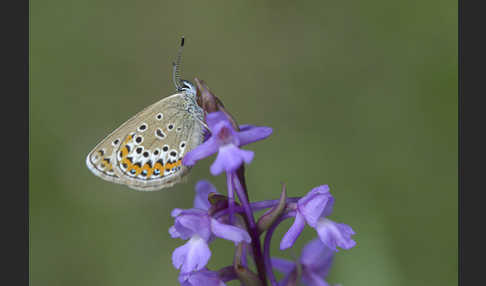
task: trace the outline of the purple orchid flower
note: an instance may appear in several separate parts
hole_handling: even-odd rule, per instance
[[[268,127],[259,127],[248,125],[244,125],[240,126],[240,131],[235,130],[226,116],[223,112],[217,112],[209,113],[206,117],[206,121],[211,132],[211,136],[202,144],[186,154],[181,162],[187,166],[193,166],[197,161],[210,156],[217,152],[219,153],[210,168],[210,174],[217,175],[224,171],[229,172],[235,172],[244,162],[248,164],[253,160],[254,155],[253,151],[243,150],[239,147],[264,139],[272,134],[272,128]]]
[[[242,242],[250,243],[251,239],[246,231],[238,227],[222,223],[215,219],[210,217],[206,211],[198,209],[190,209],[188,210],[174,209],[171,215],[175,218],[175,224],[170,228],[169,232],[172,238],[180,238],[184,240],[190,240],[185,244],[177,248],[173,253],[172,260],[175,267],[183,272],[188,272],[201,269],[208,263],[211,253],[208,245],[214,238],[214,236],[232,241],[236,244]]]
[[[297,266],[301,266],[301,281],[308,286],[327,286],[329,285],[324,279],[327,275],[333,261],[334,256],[334,252],[330,249],[317,238],[307,244],[303,249],[300,257],[297,263],[285,259],[277,258],[272,258],[272,266],[280,272],[281,272],[286,276],[278,283],[280,286],[291,285],[295,285],[298,278],[297,275]]]
[[[218,273],[214,271],[211,271],[205,268],[198,271],[187,273],[181,273],[178,280],[182,286],[198,286],[202,285],[211,286],[224,286],[226,285],[220,277]]]
[[[211,206],[208,200],[208,197],[210,193],[215,193],[219,194],[214,185],[209,182],[210,181],[205,180],[201,180],[196,183],[195,190],[196,193],[193,204],[194,208],[205,210],[209,210],[210,206]]]
[[[205,119],[207,126],[202,143],[186,154],[181,163],[190,167],[201,159],[217,154],[210,167],[210,173],[215,176],[224,172],[226,176],[227,196],[213,196],[209,202],[209,195],[218,191],[209,181],[199,181],[195,187],[196,195],[191,209],[174,209],[171,214],[174,219],[174,225],[169,228],[170,237],[185,240],[185,244],[176,248],[172,254],[173,265],[180,270],[179,281],[182,286],[206,285],[211,286],[223,286],[230,281],[239,280],[241,285],[266,285],[267,280],[274,286],[287,286],[302,283],[308,286],[329,286],[325,279],[331,266],[337,248],[350,249],[357,243],[351,238],[355,233],[350,226],[332,221],[327,217],[333,212],[334,200],[327,185],[316,187],[303,197],[288,197],[284,186],[279,199],[256,202],[249,201],[249,192],[242,167],[244,163],[251,164],[255,153],[241,148],[246,145],[269,137],[273,132],[272,128],[249,125],[236,126],[231,115],[224,110],[220,101],[208,91],[204,84],[196,79],[201,98],[202,106],[207,114]],[[273,233],[280,224],[288,218],[294,218],[293,223],[280,242],[280,250],[291,248],[307,224],[317,231],[318,237],[308,243],[297,260],[293,261],[271,257],[270,253]],[[209,244],[217,238],[233,241],[236,247],[230,263],[216,271],[209,270],[206,266],[212,254]],[[275,269],[282,272],[285,276],[278,283],[274,273]],[[268,209],[257,221],[255,218],[256,212]],[[248,267],[247,254],[253,259],[253,267]],[[261,238],[264,233],[263,249]],[[210,112],[218,109],[223,111]]]
[[[215,237],[218,237],[238,243],[243,241],[249,243],[251,239],[247,232],[241,228],[223,223],[218,220],[211,217],[208,213],[210,205],[207,199],[209,193],[216,192],[215,187],[207,181],[200,181],[196,186],[196,196],[194,202],[194,208],[186,210],[178,209],[174,209],[171,214],[175,219],[175,224],[168,230],[172,238],[180,238],[184,240],[189,240],[187,243],[175,249],[172,255],[173,265],[184,273],[187,273],[196,270],[201,270],[207,263],[212,255],[208,245]]]
[[[282,239],[280,245],[280,249],[286,249],[292,246],[302,231],[306,223],[316,230],[321,241],[334,251],[338,251],[336,245],[344,249],[349,249],[355,246],[356,242],[350,238],[355,234],[351,227],[345,224],[336,223],[324,217],[331,215],[334,203],[334,199],[330,193],[328,185],[323,185],[313,189],[297,202],[294,222]]]

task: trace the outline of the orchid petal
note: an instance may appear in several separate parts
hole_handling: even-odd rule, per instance
[[[303,230],[305,226],[305,220],[303,216],[298,212],[297,211],[296,216],[294,222],[282,239],[280,243],[280,249],[283,250],[291,247],[294,243],[300,234]]]
[[[247,145],[248,144],[265,139],[271,135],[273,131],[273,129],[269,127],[248,127],[244,126],[247,127],[243,130],[240,129],[240,131],[237,136],[239,137],[240,144],[239,146]]]
[[[217,112],[212,112],[206,115],[206,122],[208,126],[211,130],[214,130],[217,124],[221,122],[228,122],[229,124],[229,120],[225,114],[221,111],[215,111]]]
[[[344,249],[349,249],[355,246],[356,242],[350,237],[355,234],[351,227],[345,224],[337,223],[325,218],[322,218],[318,221],[316,230],[321,241],[325,244],[331,249],[337,252],[337,246]]]
[[[316,227],[317,222],[322,215],[332,197],[324,195],[315,195],[312,199],[308,200],[306,204],[298,203],[299,210],[301,214],[305,217],[307,223],[312,227]]]
[[[190,272],[195,270],[199,270],[205,267],[211,256],[210,250],[205,240],[198,236],[193,236],[187,243],[175,249],[172,255],[172,261],[174,266],[179,269],[183,272]]]
[[[196,195],[194,199],[194,208],[202,209],[208,211],[211,206],[211,205],[208,200],[208,195],[211,193],[218,193],[216,189],[213,184],[206,180],[202,180],[197,183],[195,187]]]
[[[221,223],[215,219],[211,218],[211,230],[214,235],[221,238],[232,241],[236,243],[244,242],[249,243],[251,242],[251,239],[247,231],[235,226]]]
[[[209,217],[206,211],[199,209],[190,209],[181,211],[175,219],[174,227],[177,232],[182,239],[187,239],[196,234],[202,237],[206,240],[209,240],[211,234],[210,229],[209,221]]]
[[[219,147],[219,143],[217,141],[214,137],[210,137],[207,141],[198,146],[194,149],[190,151],[184,156],[182,160],[182,164],[186,166],[191,166],[195,165],[196,162],[202,159],[210,156],[217,152]]]
[[[181,236],[181,235],[177,230],[175,227],[176,226],[171,226],[169,229],[169,233],[172,239],[173,238],[180,238]]]
[[[198,286],[202,285],[209,286],[225,286],[225,284],[219,276],[217,272],[209,270],[205,268],[199,271],[188,273],[181,273],[179,276],[179,281],[181,284],[181,286]]]
[[[210,169],[211,174],[218,175],[224,171],[227,172],[233,172],[237,170],[244,162],[248,164],[252,161],[254,154],[252,151],[242,150],[232,144],[221,147],[215,160],[211,166]]]
[[[327,274],[331,266],[334,257],[334,253],[331,249],[321,242],[319,238],[315,238],[307,244],[303,248],[300,259],[300,263],[310,270],[317,273],[324,278]]]
[[[328,185],[322,185],[314,188],[310,191],[303,197],[299,200],[299,203],[304,204],[305,204],[310,200],[311,200],[317,195],[324,195],[328,194],[330,189]]]
[[[175,218],[176,217],[182,212],[183,212],[183,209],[177,208],[173,209],[171,212],[171,216]]]
[[[255,127],[256,127],[256,126],[248,124],[241,124],[243,125],[239,125],[239,131],[241,132],[249,130]]]
[[[274,257],[271,258],[272,267],[284,274],[288,274],[295,269],[296,265],[295,262],[285,259]]]

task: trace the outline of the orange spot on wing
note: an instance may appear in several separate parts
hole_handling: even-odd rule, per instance
[[[162,176],[163,176],[163,172],[164,168],[162,164],[158,162],[156,162],[152,170],[152,172],[155,172],[155,170],[158,170],[158,174]]]
[[[126,164],[127,168],[126,166],[126,172],[129,172],[132,168],[132,164],[128,158],[124,157],[122,160],[122,164]]]
[[[124,163],[129,167],[131,167],[132,164],[128,158],[124,157],[122,160],[122,163]]]
[[[135,164],[133,166],[132,164],[132,169],[135,169],[136,173],[135,172],[135,176],[139,175],[142,171],[142,168]]]
[[[177,162],[171,163],[167,163],[164,167],[165,169],[169,169],[171,170],[173,168],[181,165],[181,160],[180,158]]]
[[[151,168],[149,164],[145,164],[142,168],[142,172],[144,170],[146,170],[147,174],[147,176],[145,177],[149,178],[152,174],[154,170],[155,169]]]
[[[129,137],[128,135],[124,142],[124,144],[126,144],[133,138],[130,134]]]
[[[142,169],[143,168],[141,168],[137,165],[134,164],[127,168],[127,172],[130,172],[131,170],[135,170],[135,174],[132,175],[136,176],[139,175],[141,173]]]
[[[123,158],[128,155],[128,150],[126,146],[124,146],[121,150],[121,157]]]
[[[162,170],[163,169],[163,165],[158,162],[156,162],[154,166],[154,169],[157,169]]]
[[[106,173],[107,172],[113,169],[112,165],[113,164],[109,163],[109,160],[105,158],[101,163],[106,169]]]

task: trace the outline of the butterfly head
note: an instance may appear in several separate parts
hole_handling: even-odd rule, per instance
[[[181,80],[179,86],[177,86],[178,91],[185,91],[185,92],[190,94],[196,96],[197,91],[195,85],[190,82],[191,81],[185,80]]]

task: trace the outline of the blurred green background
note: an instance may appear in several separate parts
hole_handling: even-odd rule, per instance
[[[174,92],[171,77],[171,67],[181,35],[187,37],[183,59],[183,77],[191,80],[196,76],[203,79],[241,123],[271,126],[275,130],[271,138],[246,147],[256,152],[255,160],[247,168],[247,179],[252,200],[277,198],[281,182],[287,182],[290,197],[303,195],[316,185],[329,184],[336,201],[332,219],[348,224],[356,231],[357,246],[352,251],[339,251],[327,281],[344,285],[457,285],[457,179],[457,69],[457,1],[357,1],[214,1],[184,1],[41,0],[30,2],[30,285],[177,285],[177,272],[171,264],[171,253],[183,241],[170,239],[167,229],[173,224],[169,213],[174,207],[189,208],[192,204],[195,182],[207,177],[224,193],[224,176],[211,177],[208,168],[214,158],[207,159],[194,168],[187,182],[165,191],[144,193],[106,182],[92,175],[85,165],[85,155],[106,135],[142,108]],[[232,258],[230,242],[216,242],[209,267],[225,266]],[[291,222],[287,222],[276,234],[272,255],[287,257],[298,254],[298,248],[315,236],[314,230],[306,230],[293,251],[280,252],[277,248],[280,237]]]

